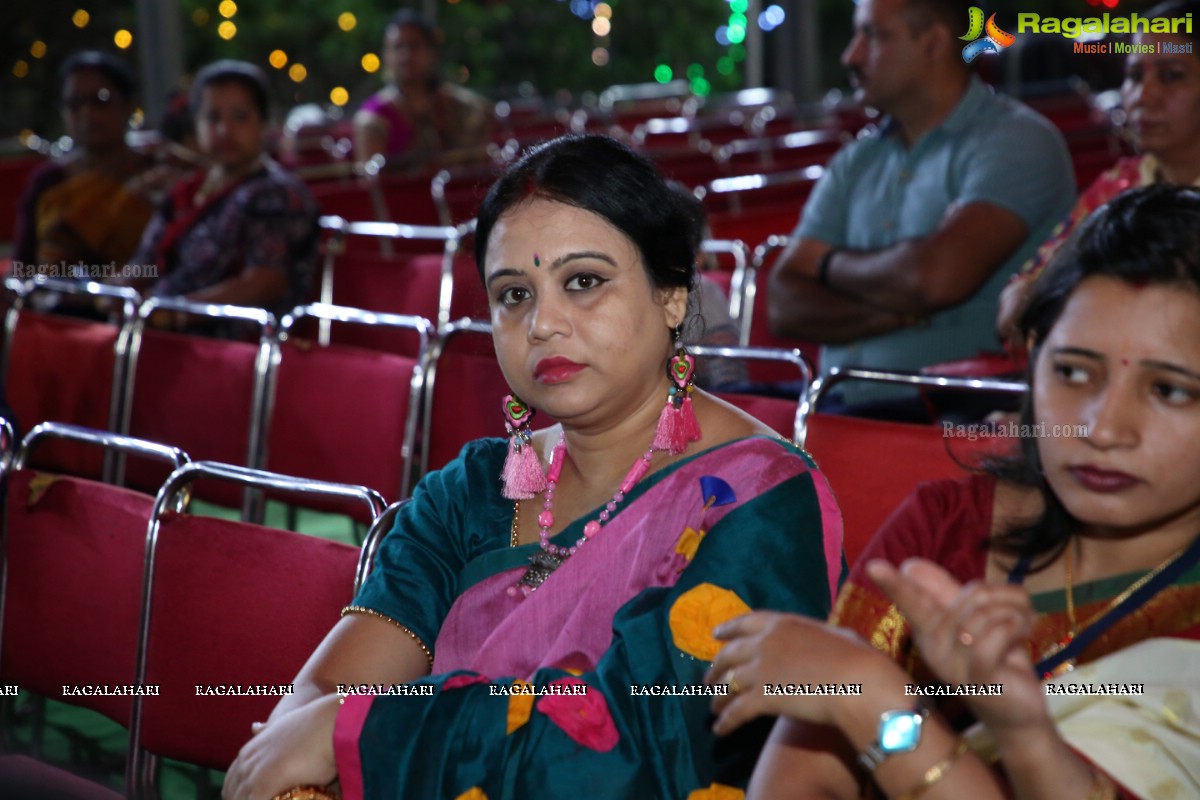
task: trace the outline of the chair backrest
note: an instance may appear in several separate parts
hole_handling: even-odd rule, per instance
[[[690,347],[689,351],[700,358],[733,358],[742,360],[750,364],[761,362],[775,363],[790,371],[790,379],[796,386],[795,398],[772,397],[752,394],[719,392],[717,396],[758,419],[786,438],[796,442],[803,437],[804,421],[808,414],[808,394],[812,379],[812,369],[800,350],[745,347],[716,347],[699,345]]]
[[[125,402],[123,430],[134,436],[177,446],[198,458],[261,467],[264,421],[261,415],[271,352],[270,341],[277,323],[273,315],[263,309],[197,304],[169,298],[151,298],[141,306],[131,343]],[[220,320],[245,321],[263,331],[257,342],[144,329],[146,320],[158,310],[185,313]],[[125,485],[149,490],[160,485],[166,476],[152,465],[132,461],[123,474]],[[226,506],[237,507],[241,498],[232,484],[206,484],[199,488],[203,498]]]
[[[146,535],[146,564],[142,593],[137,682],[159,687],[159,695],[134,698],[130,773],[147,780],[146,760],[156,755],[225,770],[250,735],[251,722],[265,720],[280,696],[272,695],[207,694],[207,687],[288,687],[301,666],[338,619],[339,612],[353,597],[359,549],[344,544],[243,522],[191,516],[170,511],[171,503],[197,478],[225,480],[266,490],[316,493],[361,500],[375,517],[386,507],[378,493],[362,487],[295,480],[281,475],[208,462],[194,462],[175,471],[160,491]]]
[[[961,476],[964,468],[950,455],[940,427],[887,422],[816,413],[809,416],[804,447],[810,452],[827,479],[842,512],[844,523],[844,548],[847,560],[852,563],[899,503],[923,481]]]
[[[117,430],[130,325],[139,297],[134,290],[54,279],[27,281],[8,280],[5,286],[14,300],[6,315],[2,371],[7,398],[16,418],[26,429],[48,420],[103,430]],[[37,451],[38,465],[47,469],[94,478],[103,476],[105,450],[58,438]],[[117,311],[126,306],[125,323],[117,325],[36,311],[26,307],[29,298],[50,296],[56,300],[82,298],[86,304],[98,299],[113,302]]]
[[[815,165],[824,166],[851,137],[834,127],[789,132],[776,137],[761,137],[741,139],[724,144],[715,151],[715,158],[724,168],[726,174],[738,174],[753,171],[783,171],[800,169]]]
[[[422,318],[369,313],[358,310],[317,304],[298,308],[282,319],[278,336],[279,354],[265,417],[269,422],[266,464],[270,470],[304,478],[371,486],[392,500],[409,495],[428,346],[433,333],[432,323]],[[416,357],[336,345],[320,346],[288,336],[294,322],[308,316],[348,325],[412,330],[421,340]]]
[[[751,346],[768,348],[799,349],[814,367],[819,368],[820,346],[813,342],[774,335],[769,327],[767,280],[776,258],[789,241],[787,235],[772,235],[756,247],[742,287],[741,337]],[[775,382],[789,379],[789,372],[776,365],[766,364],[755,364],[750,367],[751,380]]]
[[[333,237],[328,241],[321,282],[320,299],[322,303],[424,317],[440,326],[450,321],[452,306],[468,309],[477,306],[482,292],[477,278],[473,278],[474,294],[470,285],[455,295],[455,276],[469,274],[471,269],[458,258],[464,238],[473,230],[473,222],[457,226],[424,226],[377,223],[349,223],[339,218],[322,217],[321,224]],[[341,342],[402,352],[395,347],[404,341],[392,337],[374,342],[375,333],[356,332],[354,340]],[[377,253],[362,249],[350,250],[345,244],[358,238],[372,238],[389,246],[391,250]],[[322,344],[331,342],[329,327],[322,322],[320,337]]]
[[[1011,398],[1017,401],[1028,392],[1028,384],[1019,379],[989,376],[974,377],[960,372],[955,374],[939,374],[922,370],[918,372],[899,370],[888,370],[864,367],[844,367],[839,365],[832,368],[827,373],[814,380],[810,388],[809,407],[814,410],[818,409],[822,401],[836,385],[849,381],[868,382],[915,388],[928,395],[935,392],[971,395],[991,401],[1001,398]]]
[[[125,726],[130,723],[131,695],[99,694],[92,687],[125,687],[134,683],[139,607],[138,585],[141,579],[146,530],[155,500],[152,496],[82,478],[38,472],[27,465],[37,446],[55,440],[68,440],[99,448],[116,448],[178,466],[187,461],[187,455],[176,449],[98,431],[46,422],[30,431],[15,456],[5,498],[5,545],[0,560],[0,682],[16,684],[53,699],[92,709]]]

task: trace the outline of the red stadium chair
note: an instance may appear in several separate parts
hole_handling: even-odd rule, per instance
[[[333,234],[323,268],[320,295],[322,303],[404,315],[422,316],[441,327],[457,315],[486,316],[486,298],[472,260],[460,255],[474,224],[458,226],[413,226],[378,223],[350,223],[334,218],[322,218],[321,226]],[[365,331],[338,339],[343,343],[412,354],[411,341],[376,331]],[[374,237],[404,248],[403,254],[372,254],[346,251],[341,243],[357,237]],[[322,344],[332,341],[329,325],[323,321],[319,335]]]
[[[278,696],[209,696],[197,692],[196,686],[288,686],[305,661],[337,621],[340,611],[353,597],[359,558],[358,548],[314,537],[233,521],[180,514],[170,510],[196,479],[228,481],[256,489],[326,495],[362,502],[373,520],[386,507],[378,493],[365,487],[304,481],[276,474],[208,462],[194,462],[175,471],[160,490],[146,534],[146,562],[141,605],[136,683],[159,686],[158,696],[135,697],[132,713],[130,771],[139,797],[155,797],[155,763],[161,756],[224,771],[250,736],[252,722],[266,720]]]
[[[897,505],[923,481],[960,476],[964,470],[978,467],[982,456],[1002,454],[1015,443],[1006,438],[965,447],[945,433],[945,427],[880,421],[813,412],[806,420],[800,443],[809,450],[828,479],[843,512],[845,536],[844,545],[847,559],[852,563]],[[973,392],[1002,392],[1020,396],[1028,387],[1021,382],[923,375],[910,373],[835,368],[811,386],[809,405],[815,409],[831,387],[845,380],[861,380]]]
[[[121,430],[134,436],[177,446],[196,457],[261,468],[265,420],[261,417],[271,356],[270,336],[276,325],[275,317],[264,309],[191,303],[182,299],[150,298],[138,310],[138,321],[132,334]],[[257,327],[263,332],[257,342],[212,338],[196,335],[145,329],[147,320],[159,311]],[[161,470],[144,463],[133,462],[117,473],[128,485],[149,490],[160,485],[165,477]],[[222,505],[236,507],[240,498],[232,484],[200,485],[200,496]],[[245,514],[257,514],[249,496],[242,507]]]
[[[417,427],[429,343],[433,333],[432,323],[420,317],[405,317],[317,304],[299,307],[281,320],[277,345],[279,352],[263,417],[269,421],[266,464],[269,470],[305,478],[375,487],[391,500],[408,496],[416,447]],[[308,316],[340,324],[413,330],[420,342],[416,357],[336,345],[318,346],[289,336],[295,322]]]
[[[64,686],[128,686],[135,678],[139,599],[136,587],[141,581],[146,529],[155,500],[151,496],[81,478],[37,472],[28,466],[32,455],[43,443],[66,439],[92,448],[117,449],[178,467],[189,459],[178,449],[108,433],[47,422],[32,429],[16,454],[4,499],[5,549],[0,555],[0,683],[19,685],[42,696],[96,711],[123,726],[131,725],[131,696],[64,693]]]
[[[6,287],[13,301],[6,315],[2,373],[8,400],[18,422],[27,429],[44,421],[55,421],[103,430],[116,430],[118,426],[131,321],[140,298],[132,289],[41,278],[30,281],[6,280]],[[98,479],[104,470],[105,451],[66,440],[56,440],[39,449],[37,465],[49,469]],[[111,302],[126,321],[121,326],[73,318],[26,308],[38,296],[70,301],[79,298],[88,303],[98,300]]]

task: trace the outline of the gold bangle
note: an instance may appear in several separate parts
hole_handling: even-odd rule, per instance
[[[916,786],[900,795],[896,800],[914,800],[920,796],[932,786],[944,778],[961,757],[968,751],[969,747],[965,741],[960,740],[959,744],[951,754],[926,770],[920,783]]]
[[[316,786],[297,786],[283,792],[274,796],[273,800],[340,800],[339,795],[324,788]]]
[[[362,606],[350,605],[342,609],[340,616],[344,617],[352,613],[361,614],[382,620],[396,626],[414,641],[425,655],[430,671],[432,671],[433,661],[433,656],[430,650],[418,635],[405,625],[382,613]]]

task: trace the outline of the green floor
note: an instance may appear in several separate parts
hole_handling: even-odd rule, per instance
[[[99,714],[55,701],[24,694],[4,706],[4,722],[0,750],[31,754],[46,762],[61,766],[118,790],[122,788],[127,742],[127,730]],[[174,762],[163,762],[159,782],[162,800],[219,800],[223,773]],[[295,528],[304,533],[358,545],[353,523],[346,517],[299,510]],[[237,511],[193,500],[191,513],[237,519]],[[268,503],[266,525],[287,529],[287,509],[281,503]]]

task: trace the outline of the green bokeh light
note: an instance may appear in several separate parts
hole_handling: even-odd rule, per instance
[[[659,64],[654,71],[654,77],[657,82],[662,83],[667,83],[672,80],[673,74],[671,67],[665,64]]]
[[[703,77],[704,73],[704,67],[697,63],[693,63],[688,66],[686,73],[688,78],[693,81]]]

